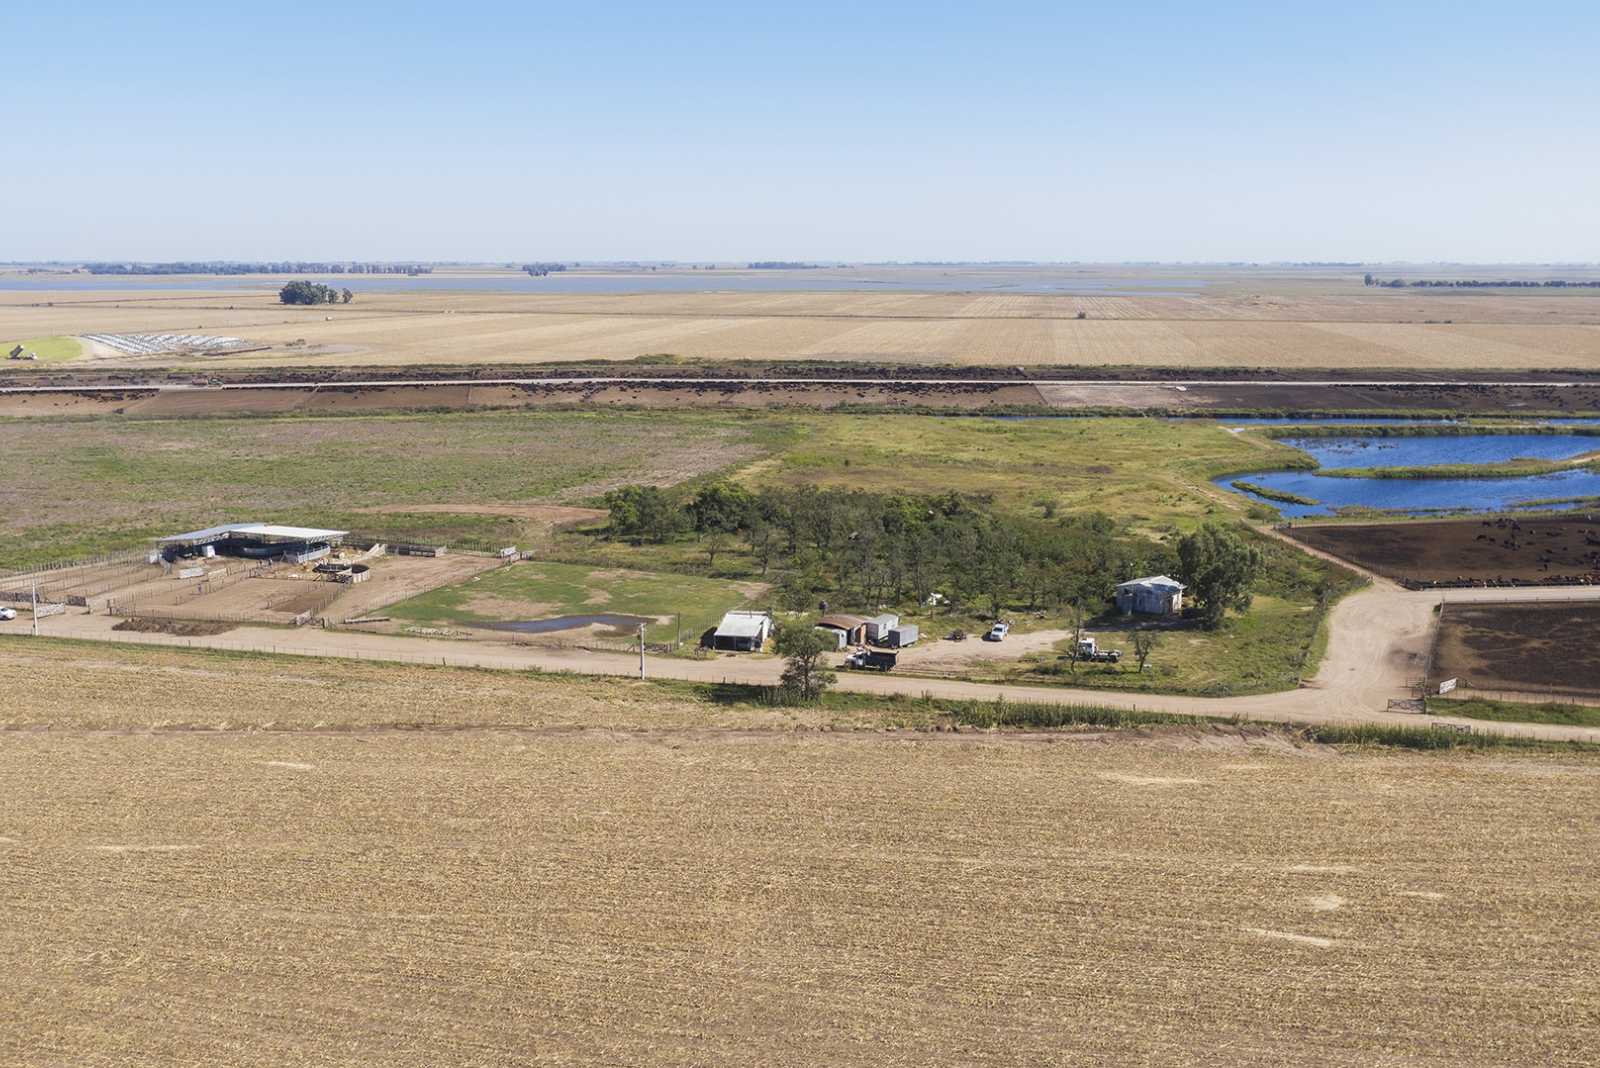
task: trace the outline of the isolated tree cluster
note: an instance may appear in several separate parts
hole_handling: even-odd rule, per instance
[[[718,555],[736,545],[746,546],[763,575],[774,569],[783,572],[776,589],[776,602],[792,610],[805,610],[824,597],[858,604],[921,603],[933,592],[997,616],[1013,605],[1046,610],[1081,604],[1096,613],[1109,606],[1116,582],[1178,567],[1172,547],[1131,533],[1102,513],[1057,514],[1049,507],[1044,518],[999,512],[988,497],[956,494],[925,496],[802,487],[754,491],[729,482],[713,482],[682,498],[654,486],[625,486],[606,495],[610,536],[635,543],[660,543],[695,537],[713,568]]]
[[[785,661],[779,684],[779,695],[785,703],[806,704],[816,702],[825,690],[837,680],[836,674],[826,666],[824,655],[836,648],[836,638],[818,629],[807,620],[779,624],[774,635],[774,649]]]
[[[340,303],[349,304],[353,299],[354,295],[348,287],[341,290],[330,286],[305,280],[287,282],[279,291],[280,303],[292,305],[311,305]]]
[[[1208,523],[1180,539],[1177,546],[1178,561],[1177,576],[1188,587],[1187,592],[1204,624],[1212,628],[1220,625],[1227,611],[1246,611],[1252,602],[1252,589],[1264,566],[1263,552],[1231,529]]]

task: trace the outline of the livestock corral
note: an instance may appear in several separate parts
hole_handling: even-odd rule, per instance
[[[255,557],[192,554],[168,557],[171,550],[135,551],[0,575],[0,600],[27,612],[35,602],[48,607],[39,614],[64,610],[108,614],[146,621],[293,624],[353,619],[443,585],[459,582],[502,562],[496,557],[481,553],[448,552],[440,547],[426,547],[427,551],[392,551],[397,547],[378,542],[336,547],[305,561],[283,554]]]
[[[1413,588],[1538,585],[1575,585],[1600,583],[1600,515],[1587,512],[1571,515],[1536,517],[1503,515],[1461,520],[1344,524],[1335,523],[1295,525],[1286,532],[1301,542]]]
[[[1600,603],[1527,602],[1454,604],[1447,601],[1441,608],[1432,674],[1435,679],[1457,679],[1458,693],[1523,694],[1589,698],[1600,697]]]

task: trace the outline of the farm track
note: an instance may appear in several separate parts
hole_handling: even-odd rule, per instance
[[[1389,700],[1414,697],[1416,682],[1423,672],[1434,610],[1442,598],[1438,592],[1404,590],[1380,579],[1373,586],[1345,598],[1331,611],[1329,647],[1317,674],[1294,691],[1238,697],[1201,697],[1038,686],[973,683],[949,679],[842,672],[839,684],[841,690],[887,696],[930,696],[962,700],[1072,703],[1215,718],[1298,724],[1342,722],[1414,725],[1420,722],[1452,722],[1487,731],[1552,740],[1600,741],[1600,729],[1533,724],[1493,724],[1439,717],[1420,721],[1415,715],[1388,711]],[[510,670],[563,671],[586,675],[638,676],[640,663],[635,655],[309,629],[290,631],[242,627],[222,637],[183,638],[113,631],[114,618],[90,615],[67,615],[53,620],[47,631],[60,637],[356,659],[448,664]],[[646,676],[695,682],[772,685],[782,664],[773,658],[724,657],[703,661],[647,656]],[[1451,604],[1475,601],[1531,601],[1554,597],[1600,602],[1600,587],[1454,590],[1448,594]],[[27,625],[22,620],[0,625],[0,633],[22,633]]]
[[[1052,377],[1024,375],[1009,377],[905,377],[886,375],[868,377],[826,376],[549,375],[513,377],[433,377],[306,380],[302,378],[208,384],[184,382],[134,380],[112,384],[70,384],[30,385],[0,384],[0,394],[170,392],[192,393],[259,390],[278,390],[504,386],[517,387],[577,387],[607,385],[665,386],[874,386],[935,387],[956,386],[1117,387],[1134,386],[1263,388],[1300,387],[1337,388],[1483,387],[1488,388],[1576,388],[1596,386],[1593,378],[1540,379],[1520,378],[1284,378],[1273,376],[1233,378],[1197,377]]]

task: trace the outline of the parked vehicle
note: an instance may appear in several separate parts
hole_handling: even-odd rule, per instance
[[[0,607],[0,621],[7,621],[14,620],[17,616],[16,610],[8,607]]]
[[[996,622],[984,636],[984,640],[997,642],[1003,640],[1009,634],[1010,624],[1002,621]]]
[[[948,636],[946,640],[958,642],[967,640],[969,636],[967,632],[960,629],[952,631]]]
[[[860,650],[850,655],[844,662],[843,666],[848,669],[889,671],[894,667],[897,661],[897,653],[879,650]]]
[[[1080,639],[1077,647],[1078,659],[1093,662],[1119,663],[1121,658],[1121,650],[1116,649],[1104,650],[1099,648],[1096,640],[1093,636]]]
[[[903,648],[914,644],[919,640],[920,634],[919,626],[902,623],[888,631],[881,643],[892,648]]]

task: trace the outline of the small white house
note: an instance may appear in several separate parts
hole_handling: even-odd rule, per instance
[[[1183,593],[1186,586],[1169,576],[1160,575],[1141,578],[1122,583],[1116,587],[1115,602],[1118,610],[1125,614],[1168,616],[1180,614],[1183,607]]]
[[[726,612],[714,634],[712,644],[715,649],[737,651],[760,651],[771,633],[772,619],[766,612],[742,610]]]

